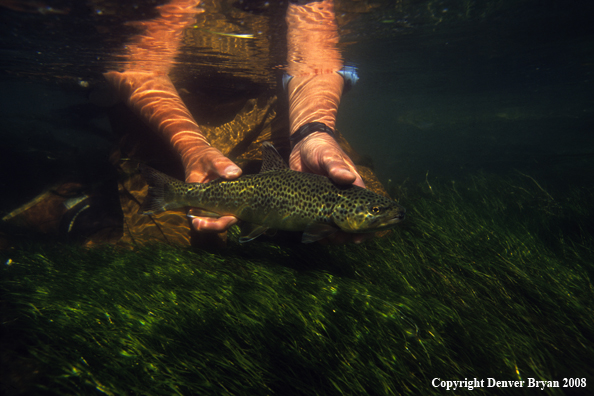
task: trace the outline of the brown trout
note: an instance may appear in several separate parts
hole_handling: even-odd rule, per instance
[[[240,242],[250,241],[270,229],[303,232],[302,243],[309,243],[322,239],[340,230],[351,233],[366,233],[392,228],[405,217],[405,209],[392,200],[366,189],[352,185],[337,185],[324,176],[290,170],[271,143],[267,142],[262,144],[263,156],[262,168],[259,174],[241,176],[234,180],[217,179],[207,183],[185,183],[145,166],[142,167],[142,173],[149,185],[148,193],[141,207],[141,212],[148,215],[184,207],[201,208],[201,215],[214,216],[233,215],[243,221]]]

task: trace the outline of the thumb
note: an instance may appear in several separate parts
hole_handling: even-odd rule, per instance
[[[209,148],[198,155],[197,158],[186,165],[186,181],[190,183],[202,183],[210,181],[220,177],[228,180],[236,178],[240,176],[243,170],[217,150],[213,148]]]
[[[333,141],[325,147],[325,149],[318,151],[318,162],[325,171],[329,178],[338,184],[354,184],[361,187],[366,187],[353,162],[336,143]]]
[[[341,158],[337,157],[333,157],[326,162],[324,162],[324,167],[327,169],[328,177],[336,183],[339,184],[353,184],[364,188],[365,184],[353,164],[350,163]]]
[[[231,161],[227,159],[228,164],[224,164],[221,166],[226,165],[223,170],[222,172],[218,172],[219,176],[225,179],[230,180],[234,179],[238,177],[242,174],[242,170],[235,164]]]

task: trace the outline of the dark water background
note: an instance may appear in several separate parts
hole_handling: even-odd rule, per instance
[[[383,37],[364,39],[352,48],[352,55],[361,66],[361,83],[356,94],[344,96],[339,124],[359,151],[372,156],[382,179],[391,178],[397,182],[409,177],[415,180],[423,179],[428,171],[429,175],[456,179],[478,170],[506,174],[516,169],[528,173],[549,184],[592,184],[594,150],[593,29],[587,18],[593,10],[590,2],[510,2],[498,11],[481,15],[479,7],[500,2],[475,1],[467,19],[462,16]],[[465,2],[441,2],[443,9],[449,8],[447,14],[455,13],[454,6]]]
[[[360,82],[343,97],[337,126],[358,152],[370,158],[380,179],[387,184],[415,183],[430,178],[458,180],[482,170],[488,173],[509,174],[518,170],[535,178],[547,189],[562,190],[572,186],[590,186],[594,180],[594,46],[593,3],[589,1],[473,1],[469,0],[424,1],[400,1],[336,2],[348,24],[341,26],[345,60],[359,67]],[[0,210],[4,215],[56,182],[74,175],[99,181],[108,167],[109,150],[117,140],[106,115],[107,109],[91,104],[88,95],[102,83],[102,72],[116,64],[123,45],[134,31],[126,22],[154,17],[156,1],[114,3],[97,1],[0,1],[0,116],[2,120],[0,155]],[[229,7],[244,7],[252,12],[266,12],[265,2],[229,2]],[[202,55],[199,67],[217,69],[217,54]],[[231,91],[238,85],[218,82],[221,93]],[[238,59],[237,71],[245,74]],[[367,5],[357,12],[355,5]],[[266,89],[277,89],[272,82]]]

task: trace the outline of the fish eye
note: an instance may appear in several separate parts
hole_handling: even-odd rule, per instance
[[[371,208],[371,212],[374,214],[379,214],[381,212],[381,208],[378,206],[374,206]]]

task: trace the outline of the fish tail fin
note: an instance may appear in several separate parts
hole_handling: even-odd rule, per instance
[[[170,209],[168,206],[167,197],[172,195],[170,194],[175,192],[173,186],[184,183],[176,179],[145,165],[141,164],[140,166],[141,174],[149,185],[148,192],[142,204],[138,213],[140,214],[151,215],[160,213]]]

